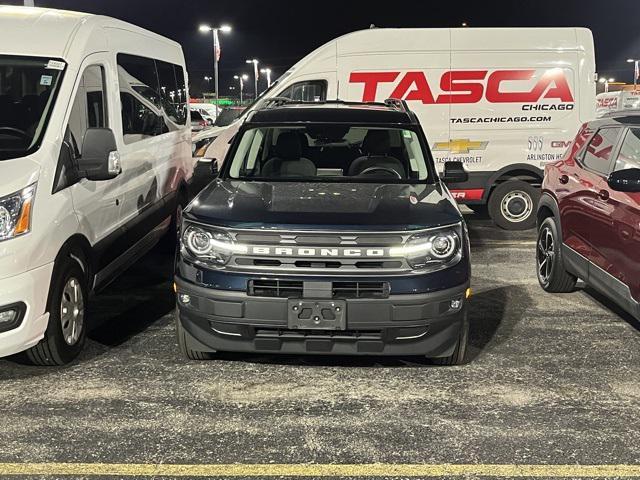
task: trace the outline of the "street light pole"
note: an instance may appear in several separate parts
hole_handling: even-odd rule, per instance
[[[218,116],[219,106],[219,83],[218,64],[221,52],[218,32],[228,33],[231,32],[231,26],[225,25],[218,27],[212,27],[208,25],[201,25],[198,29],[202,32],[212,32],[214,51],[214,77],[215,99],[216,100],[215,107],[216,117]]]
[[[629,63],[634,63],[634,90],[635,90],[638,84],[638,80],[640,75],[640,59],[633,59],[631,58],[626,61]]]
[[[246,74],[243,74],[239,75],[235,75],[234,78],[235,79],[239,81],[240,93],[240,103],[242,106],[243,100],[244,81],[248,79],[248,75]]]
[[[263,68],[265,69],[261,69],[260,72],[266,74],[267,78],[267,88],[270,88],[271,86],[271,74],[272,70],[269,68]]]
[[[258,67],[259,61],[256,59],[249,59],[245,61],[248,64],[253,64],[254,72],[254,79],[255,97],[257,100],[258,94],[258,85],[259,71]]]

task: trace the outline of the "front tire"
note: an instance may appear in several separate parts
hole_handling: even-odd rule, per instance
[[[54,272],[51,285],[47,308],[49,315],[48,325],[43,339],[35,346],[25,352],[28,358],[34,365],[49,366],[61,366],[69,363],[77,357],[83,348],[86,340],[86,310],[88,294],[86,274],[77,262],[68,257],[63,259]]]
[[[565,269],[562,253],[561,244],[562,243],[554,217],[548,217],[540,225],[536,247],[536,264],[538,281],[544,290],[551,293],[567,293],[573,291],[577,282],[577,278]]]
[[[205,352],[194,350],[189,346],[189,339],[190,335],[183,327],[180,319],[178,310],[176,308],[175,317],[175,323],[178,347],[183,356],[190,360],[199,360],[197,361],[209,360],[213,358],[213,354],[209,352]]]
[[[454,366],[466,364],[466,356],[469,334],[469,325],[466,305],[464,308],[462,325],[456,343],[453,353],[447,357],[432,358],[431,362],[436,365],[449,366]]]
[[[489,213],[494,222],[501,228],[508,230],[527,230],[535,227],[536,219],[535,213],[541,194],[539,189],[522,180],[510,180],[498,185],[492,192],[488,203]]]

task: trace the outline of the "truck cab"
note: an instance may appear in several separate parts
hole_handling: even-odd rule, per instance
[[[249,114],[234,138],[218,177],[203,190],[184,211],[175,279],[178,305],[176,320],[180,348],[188,358],[201,359],[216,351],[327,354],[423,355],[449,365],[463,362],[468,333],[467,312],[470,273],[469,244],[466,226],[451,193],[437,173],[426,137],[417,119],[404,102],[366,103],[328,102],[296,103],[283,100]],[[465,181],[462,164],[450,163],[445,168],[446,181]]]

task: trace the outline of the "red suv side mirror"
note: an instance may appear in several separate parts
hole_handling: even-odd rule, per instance
[[[640,168],[632,168],[616,171],[611,173],[608,179],[608,185],[612,190],[624,192],[640,192]]]

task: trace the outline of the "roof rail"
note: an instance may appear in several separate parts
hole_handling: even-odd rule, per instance
[[[407,112],[410,110],[406,101],[402,99],[391,98],[387,98],[389,99],[384,100],[384,104],[389,107],[392,107],[402,111]]]

